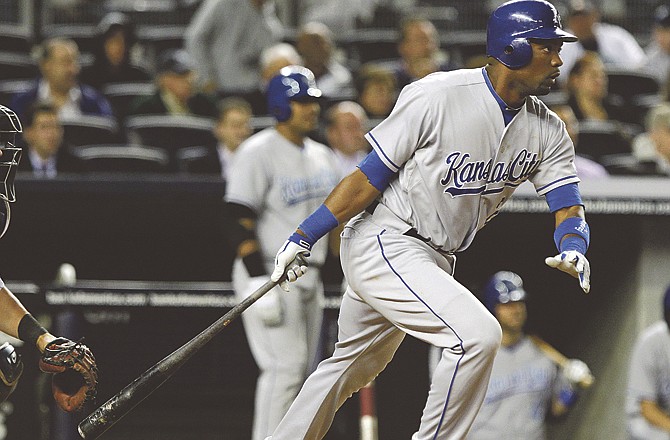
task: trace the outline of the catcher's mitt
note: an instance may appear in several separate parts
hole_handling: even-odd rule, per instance
[[[65,338],[57,338],[46,346],[39,363],[40,370],[46,373],[52,373],[52,392],[57,405],[66,412],[71,412],[81,410],[87,401],[94,399],[96,392],[98,371],[95,359],[90,349],[80,341],[74,342]]]

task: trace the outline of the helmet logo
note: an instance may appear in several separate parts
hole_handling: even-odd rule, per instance
[[[291,97],[296,95],[300,93],[300,85],[298,81],[290,77],[286,77],[282,79],[282,84],[289,88],[286,90],[287,96]]]

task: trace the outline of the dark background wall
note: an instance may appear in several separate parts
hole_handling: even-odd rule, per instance
[[[0,243],[0,264],[4,280],[31,280],[48,285],[60,263],[69,262],[75,266],[80,280],[229,281],[230,254],[220,233],[222,182],[207,179],[100,177],[92,178],[63,178],[53,181],[37,181],[24,177],[17,181],[18,202],[14,204],[12,226]],[[623,311],[615,307],[623,286],[629,286],[634,275],[631,266],[640,252],[639,217],[623,215],[593,215],[588,218],[594,233],[589,257],[593,270],[592,293],[585,297],[575,280],[544,265],[544,258],[555,253],[552,237],[553,217],[543,213],[503,213],[480,233],[471,248],[459,256],[455,277],[476,294],[489,276],[505,268],[520,273],[530,294],[528,330],[539,334],[569,356],[584,359],[598,377],[603,365],[602,350],[594,350],[593,329],[600,329],[599,320],[616,318]],[[253,404],[253,391],[257,372],[239,321],[227,329],[161,388],[102,438],[131,440],[151,437],[164,440],[207,439],[249,439]],[[101,383],[98,403],[102,403],[152,365],[207,326],[226,310],[218,308],[150,308],[47,306],[39,295],[24,295],[26,302],[41,316],[55,325],[65,317],[74,317],[77,324],[69,330],[81,334],[94,349],[101,366]],[[428,387],[427,345],[408,337],[392,362],[377,380],[377,398],[381,439],[408,439],[417,426]],[[55,415],[39,403],[49,402],[28,351],[24,350],[29,369],[15,396],[13,414],[7,416],[10,430],[8,440],[37,439],[44,428],[34,421],[37,413],[48,419]],[[328,438],[332,440],[357,438],[357,401],[355,396],[342,409]],[[573,415],[559,427],[563,438],[572,438],[581,417]],[[327,317],[333,322],[337,311],[329,310]],[[579,405],[588,405],[590,391]]]

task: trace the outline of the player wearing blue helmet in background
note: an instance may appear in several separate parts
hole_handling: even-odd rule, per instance
[[[500,271],[493,275],[484,288],[482,301],[487,308],[499,321],[503,334],[501,347],[496,356],[484,401],[467,440],[490,440],[509,439],[542,440],[546,439],[545,420],[549,414],[554,417],[562,416],[576,401],[580,384],[591,380],[589,369],[584,362],[576,359],[569,360],[562,366],[557,365],[537,344],[537,340],[523,333],[527,317],[526,301],[527,297],[521,277],[514,272]]]
[[[585,255],[590,240],[574,164],[574,147],[562,121],[535,96],[550,93],[560,72],[562,44],[577,39],[561,29],[557,10],[544,0],[523,0],[504,3],[489,17],[488,63],[486,67],[433,73],[404,87],[391,114],[365,136],[373,150],[330,194],[323,205],[306,218],[278,249],[272,280],[278,281],[285,269],[291,282],[304,274],[307,267],[291,264],[297,254],[308,255],[322,236],[346,221],[341,241],[341,262],[348,285],[340,308],[338,341],[332,356],[318,364],[273,435],[271,440],[320,439],[326,435],[336,412],[346,399],[377,376],[390,361],[407,333],[441,350],[421,419],[412,440],[465,439],[484,398],[493,362],[501,340],[501,326],[474,295],[453,277],[456,254],[468,248],[478,231],[493,219],[518,186],[528,179],[547,202],[555,220],[554,240],[559,253],[545,262],[576,277],[585,293],[590,290],[589,265]]]
[[[654,323],[645,329],[637,338],[630,359],[626,408],[628,433],[631,440],[670,440],[670,285],[666,290],[661,302],[664,319]]]
[[[229,217],[226,229],[231,243],[238,252],[232,274],[234,290],[240,301],[266,282],[273,267],[275,251],[298,222],[320,205],[339,179],[334,155],[329,148],[309,138],[308,134],[317,128],[320,109],[318,100],[321,95],[310,70],[301,66],[287,66],[270,80],[266,90],[268,109],[277,121],[275,125],[251,136],[241,144],[236,154],[235,163],[229,173],[225,198]],[[289,294],[283,295],[275,288],[262,297],[242,317],[248,341],[260,373],[257,381],[252,440],[262,440],[274,430],[300,388],[314,361],[323,313],[323,289],[318,270],[314,270],[309,278]],[[325,241],[313,249],[312,262],[316,269],[324,262],[328,247]]]

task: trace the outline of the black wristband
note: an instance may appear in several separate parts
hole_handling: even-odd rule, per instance
[[[34,346],[37,346],[37,341],[39,337],[48,331],[30,314],[26,314],[21,320],[18,327],[18,335],[21,340]]]
[[[242,260],[248,272],[249,276],[253,277],[267,275],[267,272],[260,251],[256,251],[242,258]]]

